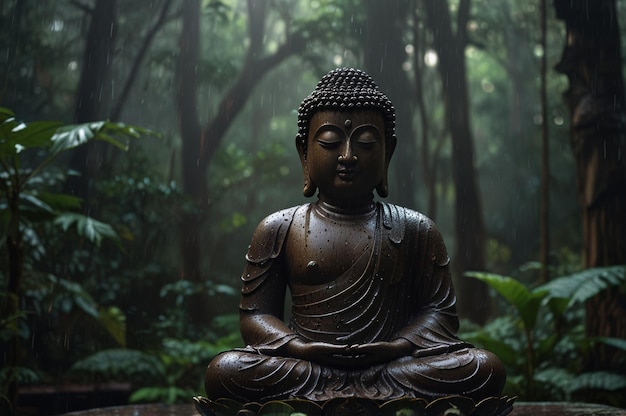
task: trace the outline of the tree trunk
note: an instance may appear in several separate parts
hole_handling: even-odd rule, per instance
[[[90,23],[86,39],[81,72],[76,98],[74,117],[74,123],[85,123],[106,118],[107,113],[105,107],[109,81],[113,60],[116,29],[116,0],[97,0],[91,14]],[[80,176],[69,177],[66,186],[67,191],[83,200],[83,209],[86,214],[91,213],[90,192],[90,185],[93,178],[101,168],[103,160],[103,143],[93,141],[74,150],[69,166],[70,169],[80,172]]]
[[[537,129],[527,121],[532,119],[535,109],[526,104],[537,100],[538,95],[534,93],[536,73],[528,68],[537,60],[529,48],[520,47],[520,40],[531,42],[535,35],[530,33],[528,26],[521,26],[512,19],[512,13],[509,1],[497,3],[499,18],[502,22],[504,42],[506,54],[502,65],[505,69],[511,90],[508,100],[508,127],[506,137],[506,152],[501,156],[514,165],[502,172],[502,180],[507,181],[512,189],[524,189],[528,187],[528,177],[535,174],[536,168],[528,161],[535,158],[534,141],[537,135]],[[537,240],[537,229],[541,230],[540,222],[541,206],[535,215],[513,215],[507,225],[501,232],[506,236],[504,241],[511,246],[511,264],[518,265],[526,262],[537,253],[536,246],[528,243]],[[528,212],[537,207],[534,201],[529,201],[526,192],[517,192],[507,196],[509,202],[504,206]]]
[[[406,72],[402,69],[407,57],[404,48],[403,32],[407,26],[410,9],[412,1],[402,0],[390,3],[374,0],[365,0],[364,5],[366,12],[366,34],[363,47],[364,55],[364,67],[366,71],[375,81],[394,104],[396,112],[396,134],[398,138],[399,151],[394,154],[395,187],[389,191],[396,203],[409,207],[416,207],[416,192],[418,188],[416,178],[419,169],[416,140],[412,124],[414,109],[414,96]]]
[[[549,211],[549,192],[550,188],[549,184],[550,180],[548,120],[547,104],[547,45],[546,38],[547,34],[546,25],[547,15],[546,17],[547,7],[546,0],[540,0],[540,7],[541,44],[544,52],[541,58],[541,83],[540,90],[542,118],[541,132],[542,152],[541,187],[540,220],[540,260],[541,264],[540,283],[546,283],[549,279],[549,258],[550,244]]]
[[[565,21],[567,32],[567,41],[557,70],[567,75],[569,80],[569,88],[564,96],[571,113],[571,142],[577,166],[577,188],[583,215],[583,229],[584,245],[583,260],[585,268],[626,264],[626,158],[625,128],[626,114],[619,29],[616,13],[615,0],[583,1],[555,0],[554,4],[558,18]],[[601,293],[586,304],[586,331],[589,336],[605,336],[626,338],[626,298],[623,289],[617,288]],[[614,351],[599,349],[589,364],[590,369],[613,369]]]
[[[182,188],[185,194],[190,196],[194,207],[185,209],[181,214],[180,243],[181,265],[181,278],[195,282],[202,282],[200,269],[201,227],[206,218],[208,206],[207,161],[200,156],[205,138],[201,133],[201,129],[198,119],[196,90],[197,86],[197,71],[200,37],[200,0],[188,0],[183,3],[182,27],[177,77],[178,86],[177,97],[178,120],[182,143],[181,161],[182,165]],[[207,315],[211,314],[210,303],[200,295],[194,295],[187,301],[188,312],[192,323],[207,324]]]
[[[465,49],[467,42],[466,25],[469,13],[470,0],[461,0],[456,25],[458,33],[454,34],[447,1],[435,0],[423,0],[427,13],[427,22],[433,35],[433,40],[439,59],[438,69],[442,80],[447,122],[452,136],[452,173],[455,189],[455,220],[456,242],[454,269],[457,273],[456,284],[459,315],[478,323],[484,323],[491,312],[488,288],[484,283],[463,276],[464,271],[480,271],[485,269],[485,234],[481,204],[474,163],[473,139],[470,125],[468,91],[466,76]]]
[[[197,66],[200,37],[199,23],[200,11],[200,0],[189,0],[184,2],[183,11],[183,23],[177,79],[178,87],[177,97],[179,126],[183,143],[182,150],[183,190],[194,201],[194,210],[183,213],[181,228],[180,243],[182,263],[182,278],[197,282],[207,278],[201,274],[201,238],[202,226],[206,219],[208,207],[208,194],[207,169],[229,127],[243,108],[255,87],[268,72],[284,60],[304,47],[304,40],[299,36],[287,34],[287,41],[283,44],[271,55],[264,55],[263,46],[266,2],[248,0],[248,29],[250,43],[243,66],[232,87],[225,94],[218,105],[217,114],[201,128],[198,120],[196,90],[197,86]],[[212,315],[212,308],[203,295],[190,299],[189,306],[190,319],[194,323],[202,325],[207,323],[207,316]]]

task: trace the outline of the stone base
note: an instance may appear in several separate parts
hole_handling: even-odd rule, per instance
[[[616,408],[602,405],[581,403],[555,402],[539,402],[535,403],[521,402],[516,402],[509,416],[626,416],[626,409]],[[94,409],[86,411],[67,413],[66,416],[185,416],[200,416],[200,414],[195,408],[193,404],[183,405],[170,405],[148,404],[146,405],[135,405]]]
[[[515,399],[507,396],[486,398],[477,403],[469,397],[459,396],[446,396],[430,401],[422,399],[408,397],[384,401],[377,401],[367,398],[337,398],[322,402],[298,399],[277,400],[264,403],[242,403],[228,399],[210,400],[204,397],[198,396],[193,398],[196,408],[201,416],[250,416],[303,414],[309,416],[394,416],[398,415],[437,416],[445,415],[456,416],[504,416],[510,414]]]

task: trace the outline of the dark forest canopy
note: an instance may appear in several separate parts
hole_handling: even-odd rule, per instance
[[[119,236],[118,245],[105,238],[98,247],[78,232],[53,226],[53,216],[24,223],[23,308],[37,312],[24,322],[21,340],[32,347],[20,357],[25,368],[43,368],[31,379],[48,382],[68,376],[71,365],[97,351],[120,347],[145,351],[170,339],[164,350],[173,357],[186,347],[204,362],[220,348],[238,343],[231,314],[237,309],[239,280],[250,235],[264,215],[303,202],[301,169],[294,144],[298,106],[323,74],[338,66],[364,68],[394,103],[397,114],[398,145],[391,167],[389,201],[423,212],[437,222],[451,254],[462,315],[482,324],[508,311],[479,281],[462,277],[464,271],[481,270],[513,276],[529,288],[538,284],[541,241],[542,126],[547,127],[549,147],[549,269],[552,276],[566,275],[587,266],[583,255],[587,243],[577,188],[580,162],[571,148],[571,104],[562,96],[571,86],[572,73],[554,67],[563,60],[567,30],[573,25],[548,1],[545,50],[541,41],[541,1],[487,0],[266,0],[99,0],[39,2],[34,0],[4,0],[0,4],[0,104],[26,122],[53,120],[68,124],[107,120],[150,129],[159,135],[131,141],[128,152],[95,141],[65,154],[44,170],[28,192],[72,194],[83,201],[77,211],[111,226]],[[616,7],[615,27],[626,27],[625,2],[580,0],[601,14],[601,7]],[[547,62],[545,114],[541,102],[541,58]],[[201,364],[177,363],[194,376]],[[6,258],[1,259],[0,281],[8,280]],[[42,154],[20,156],[26,166]],[[199,386],[179,383],[187,392]],[[0,200],[1,210],[9,212],[6,200]],[[8,229],[8,213],[1,224]]]
[[[241,111],[225,121],[225,133],[206,140],[217,156],[207,156],[211,216],[223,221],[239,224],[244,217],[249,228],[274,208],[298,202],[301,179],[292,141],[295,131],[295,109],[323,72],[337,66],[365,67],[392,99],[398,111],[400,153],[394,162],[397,178],[389,197],[436,217],[452,248],[454,237],[450,208],[454,197],[449,129],[445,124],[441,82],[436,71],[438,57],[428,19],[437,25],[440,19],[429,19],[426,8],[418,1],[393,1],[381,11],[356,1],[266,2],[258,28],[250,27],[245,1],[204,1],[200,6],[198,57],[192,71],[197,80],[194,123],[204,128],[216,120],[225,97],[237,83],[250,58],[271,57],[288,42],[284,59],[262,75],[251,74]],[[183,13],[180,1],[108,2],[113,25],[98,29],[111,36],[110,41],[91,44],[91,54],[86,54],[86,41],[92,30],[90,15],[101,2],[58,2],[35,7],[25,2],[3,2],[3,26],[7,32],[3,71],[2,103],[26,120],[50,119],[71,122],[83,120],[85,99],[77,103],[87,63],[99,58],[106,68],[94,90],[84,93],[98,103],[91,117],[140,125],[164,134],[162,141],[145,141],[118,161],[104,158],[111,168],[127,164],[133,157],[145,157],[152,170],[142,173],[154,181],[181,180],[181,142],[176,99],[179,58],[184,51],[180,44]],[[540,162],[539,41],[538,3],[473,1],[466,25],[468,32],[464,55],[467,63],[470,123],[486,227],[495,265],[504,261],[507,269],[537,258],[537,215]],[[567,110],[560,97],[566,87],[565,76],[549,71],[550,128],[555,155],[553,159],[554,199],[553,234],[574,252],[578,250],[567,226],[577,221],[572,160],[567,137]],[[548,63],[557,63],[564,41],[564,28],[549,10]],[[261,166],[263,176],[280,178],[281,187],[249,182]],[[259,152],[282,160],[255,166],[253,161],[242,160]],[[262,30],[261,37],[251,42],[250,30]],[[379,22],[368,21],[368,12],[375,13]],[[458,6],[451,2],[453,20]],[[95,71],[87,71],[91,77],[101,76]],[[240,204],[243,194],[249,202]],[[282,188],[277,196],[272,188]],[[249,166],[241,170],[236,163]]]

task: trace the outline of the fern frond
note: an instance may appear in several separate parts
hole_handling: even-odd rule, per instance
[[[568,307],[576,303],[583,303],[604,290],[613,287],[619,286],[626,283],[626,265],[615,266],[585,269],[586,270],[557,278],[535,290],[548,290],[550,298],[560,298],[569,299]]]
[[[580,374],[572,380],[569,386],[569,391],[572,392],[579,390],[594,390],[615,391],[626,388],[626,376],[619,374],[608,372],[601,372],[593,372]]]

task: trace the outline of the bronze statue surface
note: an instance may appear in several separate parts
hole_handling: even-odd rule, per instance
[[[476,402],[501,394],[505,379],[504,368],[496,356],[462,341],[455,336],[459,325],[455,305],[456,299],[449,270],[449,258],[441,235],[432,220],[415,211],[375,200],[374,189],[381,198],[387,196],[387,170],[396,145],[394,107],[370,77],[359,69],[341,68],[326,74],[299,108],[297,146],[304,174],[304,194],[312,197],[317,190],[317,201],[271,214],[260,223],[253,236],[246,258],[240,307],[240,329],[247,347],[219,354],[206,369],[205,386],[208,402],[223,398],[244,402],[302,399],[319,403],[342,398],[365,398],[381,402],[399,398],[411,398],[431,401],[445,396],[460,395]],[[292,302],[291,320],[285,323],[283,316],[286,292],[290,294]]]

